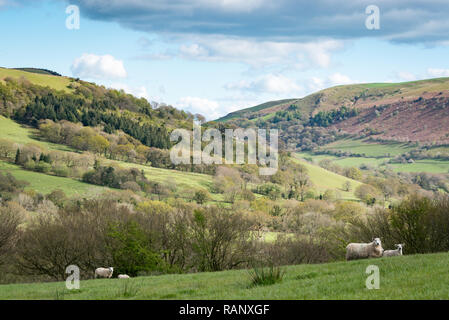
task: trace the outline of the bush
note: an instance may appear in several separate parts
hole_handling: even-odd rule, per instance
[[[68,167],[64,165],[60,165],[58,166],[54,166],[52,170],[55,175],[57,176],[64,177],[68,177],[70,172]]]
[[[194,255],[194,262],[195,268],[199,271],[219,271],[227,269],[232,269],[241,266],[250,261],[255,249],[254,237],[252,231],[255,222],[239,213],[233,213],[221,208],[212,207],[199,210],[195,210],[191,224],[192,232],[192,247]]]
[[[24,167],[26,170],[30,170],[34,171],[36,166],[36,164],[33,160],[28,160],[24,165]]]
[[[17,240],[18,236],[18,228],[21,221],[19,213],[11,207],[8,206],[4,207],[0,207],[0,264],[2,263],[2,259],[5,255],[9,254],[14,245]]]
[[[209,200],[210,199],[210,195],[206,190],[202,189],[201,189],[195,192],[193,199],[197,204],[203,204]]]
[[[118,223],[111,225],[107,234],[110,239],[108,246],[111,252],[113,264],[118,274],[127,274],[133,277],[143,273],[148,273],[156,271],[161,272],[167,271],[167,268],[159,253],[152,248],[152,242],[150,238],[135,221],[130,221],[123,223]]]
[[[43,173],[49,173],[51,171],[52,167],[50,164],[43,161],[39,161],[39,162],[35,167],[35,171]]]

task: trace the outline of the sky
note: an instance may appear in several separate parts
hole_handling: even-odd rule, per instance
[[[151,101],[162,102],[193,113],[199,113],[212,120],[233,111],[273,100],[302,97],[330,86],[364,82],[397,82],[449,76],[449,0],[349,0],[341,1],[321,0],[309,1],[287,0],[78,0],[0,0],[0,67],[34,67],[50,69],[71,77],[77,77],[109,87],[120,89]],[[79,10],[79,29],[76,24],[76,12],[72,8]]]

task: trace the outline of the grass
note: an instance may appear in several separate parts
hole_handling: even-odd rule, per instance
[[[47,86],[53,89],[58,90],[62,90],[67,92],[71,92],[73,91],[67,87],[71,83],[71,79],[67,77],[49,75],[18,70],[12,69],[0,68],[0,82],[3,82],[6,77],[19,78],[23,77],[32,83],[38,85],[43,86]]]
[[[323,192],[329,189],[332,189],[341,192],[343,199],[352,200],[357,200],[357,198],[354,194],[354,190],[360,185],[362,184],[361,182],[342,176],[327,170],[318,166],[297,158],[293,158],[296,162],[300,163],[306,167],[309,175],[310,179],[314,185],[314,188],[320,192]],[[351,184],[351,191],[347,192],[342,190],[343,183],[347,182],[348,180]]]
[[[390,158],[386,157],[384,158],[362,157],[338,157],[331,155],[315,154],[312,152],[298,152],[294,156],[313,162],[316,166],[322,159],[328,159],[342,167],[359,167],[364,164],[374,167],[385,168],[385,164]],[[424,159],[422,160],[415,160],[414,163],[397,163],[387,164],[393,171],[400,172],[409,172],[414,173],[418,172],[441,173],[449,173],[449,161],[445,160],[431,159]]]
[[[52,143],[36,139],[37,130],[29,127],[22,126],[14,121],[5,117],[0,115],[0,138],[6,139],[22,145],[26,144],[31,143],[37,144],[45,149],[53,150],[70,151],[75,151],[67,146]]]
[[[32,189],[43,194],[47,194],[57,189],[61,189],[68,196],[82,195],[85,196],[94,196],[104,191],[110,189],[105,187],[91,185],[74,179],[54,176],[22,169],[18,166],[0,160],[0,171],[11,173],[15,178],[29,182],[29,184],[26,189]]]
[[[178,275],[167,275],[135,278],[139,285],[138,290],[125,290],[123,279],[82,280],[80,290],[66,291],[64,282],[0,285],[0,299],[135,299],[243,299],[393,299],[449,299],[449,280],[447,276],[449,253],[440,253],[436,254],[415,255],[407,256],[312,265],[301,265],[284,267],[285,273],[282,282],[263,286],[252,286],[246,270]],[[369,290],[364,286],[368,276],[365,272],[367,267],[374,264],[380,268],[380,290]]]
[[[348,151],[353,153],[364,154],[368,157],[391,157],[405,153],[410,151],[416,147],[409,144],[396,142],[384,143],[371,143],[367,142],[362,139],[343,139],[329,144],[325,146],[321,147],[321,149],[326,150],[332,150],[336,151],[339,150],[344,152]]]
[[[401,172],[418,172],[441,173],[449,173],[449,161],[443,160],[426,159],[424,160],[417,160],[413,163],[409,164],[389,164],[393,169],[394,171]]]
[[[284,270],[278,266],[271,265],[271,266],[265,268],[263,267],[255,267],[249,271],[250,281],[250,286],[262,286],[271,285],[282,282],[283,278],[285,274]]]

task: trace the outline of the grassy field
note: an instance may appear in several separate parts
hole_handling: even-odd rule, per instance
[[[52,150],[75,151],[67,146],[61,145],[39,140],[35,138],[36,133],[37,135],[37,130],[32,128],[22,126],[14,121],[10,119],[4,117],[0,115],[0,138],[7,139],[19,144],[23,144],[34,143],[46,149]]]
[[[343,139],[329,144],[320,148],[323,150],[346,151],[360,154],[364,154],[368,157],[393,157],[402,154],[411,150],[416,146],[408,144],[396,142],[386,143],[372,143],[366,142],[362,139]]]
[[[68,77],[57,76],[28,72],[19,70],[0,68],[0,82],[3,82],[6,77],[17,78],[25,77],[29,81],[34,84],[43,86],[47,86],[54,89],[58,90],[62,90],[68,92],[72,91],[68,86],[71,81]]]
[[[144,299],[260,299],[424,299],[449,299],[449,280],[447,276],[449,253],[438,254],[414,255],[398,257],[341,262],[315,265],[301,265],[284,267],[285,275],[283,281],[277,284],[266,286],[251,286],[247,270],[179,275],[168,275],[136,278],[128,280],[114,279],[81,281],[80,290],[68,291],[64,282],[0,285],[0,299]],[[370,265],[379,266],[380,278],[380,288],[376,290],[368,290],[365,285],[368,275],[365,268]]]
[[[413,163],[409,164],[389,164],[393,169],[394,171],[401,172],[418,172],[441,173],[449,173],[449,161],[429,159],[425,159],[423,160],[417,160]]]
[[[416,160],[412,163],[387,163],[391,158],[353,157],[338,157],[331,155],[319,154],[315,154],[311,152],[299,152],[294,155],[318,165],[321,160],[328,159],[342,167],[359,167],[362,165],[369,165],[373,167],[385,168],[386,166],[390,167],[393,171],[400,172],[411,172],[448,173],[449,171],[449,161],[445,160],[430,159]]]
[[[293,158],[296,162],[300,163],[306,167],[311,180],[315,187],[319,192],[323,192],[329,189],[337,190],[337,191],[341,192],[343,199],[351,200],[355,200],[357,199],[354,193],[355,188],[362,184],[361,182],[354,180],[345,177],[324,169],[316,165],[311,164],[307,162],[297,158]],[[342,186],[346,181],[350,182],[352,187],[351,191],[347,192],[342,190]]]
[[[36,172],[24,170],[17,166],[0,160],[0,172],[4,173],[7,172],[11,173],[15,178],[29,182],[28,188],[33,189],[38,192],[43,194],[47,194],[57,189],[61,189],[68,196],[80,195],[87,196],[93,196],[102,192],[110,188],[88,184],[74,179],[54,176]]]

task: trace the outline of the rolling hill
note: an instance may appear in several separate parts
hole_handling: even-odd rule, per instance
[[[298,122],[294,115],[289,117],[282,113],[288,112],[293,107],[301,116],[302,124],[306,124],[310,117],[317,116],[320,112],[325,115],[333,110],[344,107],[350,110],[357,110],[357,115],[340,118],[338,116],[330,123],[325,123],[324,127],[342,134],[369,136],[374,139],[389,140],[404,142],[410,141],[431,144],[449,144],[449,136],[447,129],[449,125],[449,77],[399,83],[377,83],[345,85],[328,88],[299,99],[289,99],[269,102],[250,108],[234,112],[216,121],[221,122],[238,121],[238,124],[247,126],[256,123],[263,126],[267,125],[281,127],[295,126]],[[417,127],[416,123],[421,123]]]

